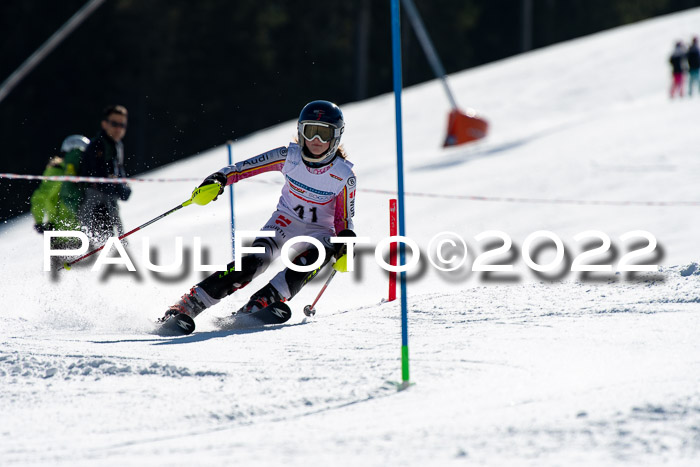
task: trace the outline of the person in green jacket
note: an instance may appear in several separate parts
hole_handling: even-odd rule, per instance
[[[56,181],[44,180],[31,196],[31,213],[34,219],[36,232],[42,233],[46,230],[80,230],[80,224],[77,217],[77,210],[80,200],[80,192],[73,183]],[[79,135],[71,135],[64,140],[61,147],[61,156],[52,156],[43,174],[43,176],[52,176],[75,175],[82,155],[90,142],[86,137]]]
[[[64,140],[61,150],[64,155],[65,171],[65,175],[70,176],[74,176],[78,175],[83,155],[91,142],[87,137],[80,135],[72,135]],[[71,212],[77,224],[77,213],[84,196],[84,190],[81,183],[66,182],[61,184],[59,198]]]

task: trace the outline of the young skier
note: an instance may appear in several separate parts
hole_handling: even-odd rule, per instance
[[[225,186],[265,172],[281,171],[286,179],[276,210],[261,230],[274,232],[274,237],[257,237],[251,246],[264,248],[264,253],[246,254],[242,259],[242,268],[236,272],[233,261],[227,267],[227,271],[215,272],[195,286],[167,311],[161,321],[165,321],[172,315],[183,313],[193,318],[225,297],[244,287],[267,269],[271,262],[280,255],[281,247],[290,239],[303,235],[319,240],[325,248],[325,261],[318,269],[308,272],[300,272],[287,268],[278,273],[270,282],[252,295],[249,302],[236,313],[251,313],[274,303],[290,300],[334,255],[338,260],[334,267],[343,272],[346,260],[343,244],[331,244],[330,237],[354,236],[352,218],[354,211],[356,180],[343,148],[339,147],[344,128],[344,119],[341,109],[331,102],[320,100],[308,103],[302,110],[298,120],[298,141],[269,151],[222,169],[206,178],[200,187],[218,184],[220,188],[214,199],[223,192]],[[296,265],[312,265],[319,259],[319,251],[311,243],[295,244],[297,254],[291,262]]]

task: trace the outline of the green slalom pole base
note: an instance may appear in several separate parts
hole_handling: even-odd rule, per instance
[[[409,369],[408,346],[402,346],[402,382],[389,382],[393,385],[397,387],[397,391],[402,391],[414,385],[415,383],[410,382],[409,373]]]
[[[398,381],[388,381],[387,383],[397,388],[397,392],[400,392],[410,387],[415,385],[416,383],[408,381],[396,382]]]

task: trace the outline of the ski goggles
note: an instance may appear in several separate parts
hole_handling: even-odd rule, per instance
[[[106,121],[111,127],[116,128],[123,128],[123,129],[127,128],[127,123],[119,122],[112,120],[106,120]]]
[[[299,124],[300,133],[307,141],[311,141],[317,137],[322,143],[327,143],[340,134],[340,130],[327,124],[316,122],[304,122]]]

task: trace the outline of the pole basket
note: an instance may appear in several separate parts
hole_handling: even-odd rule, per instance
[[[481,118],[477,117],[473,111],[469,111],[470,115],[454,108],[449,115],[448,122],[447,135],[443,147],[448,147],[463,144],[483,138],[487,135],[488,127],[488,122]]]

